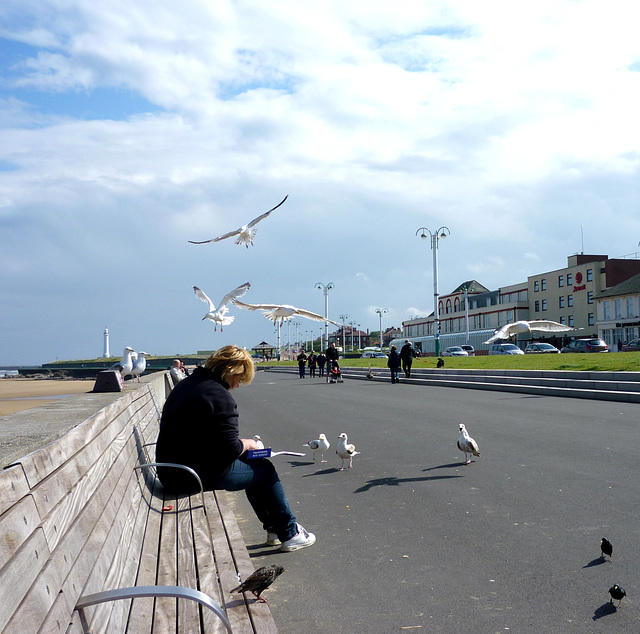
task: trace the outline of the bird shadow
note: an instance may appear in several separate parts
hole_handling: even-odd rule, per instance
[[[617,608],[612,602],[608,601],[596,609],[594,613],[593,619],[594,621],[606,616],[613,614],[617,611]]]
[[[332,468],[323,469],[315,472],[315,473],[306,474],[302,477],[309,477],[325,475],[337,472],[341,471],[340,470],[340,469],[336,467],[332,467]]]
[[[455,475],[451,475],[449,476],[430,476],[410,478],[398,478],[394,476],[369,480],[362,486],[354,491],[356,493],[365,492],[375,487],[384,486],[398,486],[405,483],[412,482],[422,482],[458,478],[463,476]]]
[[[264,543],[260,544],[247,545],[246,548],[249,553],[250,558],[264,557],[278,554],[282,554],[279,547],[269,546]]]
[[[423,468],[423,472],[427,472],[436,469],[455,468],[461,466],[466,466],[466,464],[463,460],[462,462],[458,462],[440,465],[424,469]]]
[[[291,460],[293,461],[289,461],[290,466],[295,467],[308,466],[313,465],[316,463],[312,461],[297,461]]]
[[[583,569],[593,567],[605,563],[606,561],[605,557],[601,556],[594,559],[584,566],[583,565]]]

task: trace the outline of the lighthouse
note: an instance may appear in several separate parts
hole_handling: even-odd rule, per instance
[[[104,335],[104,348],[103,357],[108,358],[110,357],[109,344],[109,333],[108,328],[105,328]]]

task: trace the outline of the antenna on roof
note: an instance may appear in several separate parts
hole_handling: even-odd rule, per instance
[[[581,255],[584,255],[584,238],[583,225],[581,225]]]

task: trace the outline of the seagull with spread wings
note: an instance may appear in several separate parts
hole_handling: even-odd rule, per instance
[[[331,323],[337,326],[341,325],[334,321],[312,312],[289,305],[265,304],[246,304],[236,299],[232,302],[239,307],[247,310],[254,311],[258,310],[262,311],[264,316],[275,323],[279,320],[281,325],[287,320],[291,319],[297,316],[304,317],[311,320]]]
[[[228,304],[232,302],[237,298],[243,296],[250,289],[250,283],[247,282],[226,294],[221,300],[217,309],[211,300],[201,289],[196,286],[193,287],[196,297],[209,305],[209,311],[202,319],[209,319],[215,323],[214,331],[217,330],[217,325],[220,324],[222,333],[224,325],[229,325],[234,321],[234,317],[227,314],[229,310]]]
[[[532,330],[544,332],[564,332],[578,329],[554,321],[546,320],[535,320],[527,321],[523,320],[507,324],[494,332],[494,335],[483,343],[488,344],[500,339],[507,339],[515,335],[522,333],[527,333],[532,334]]]
[[[288,194],[280,203],[268,211],[262,214],[247,224],[235,230],[222,235],[215,238],[203,241],[188,241],[193,244],[203,244],[220,241],[232,237],[237,236],[235,243],[239,245],[245,245],[246,248],[253,244],[253,240],[257,232],[256,225],[261,221],[267,217],[276,209],[284,203],[288,197]]]

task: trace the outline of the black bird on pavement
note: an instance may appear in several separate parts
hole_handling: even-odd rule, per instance
[[[252,592],[259,601],[264,603],[268,602],[259,595],[270,586],[275,580],[279,576],[284,572],[284,568],[279,565],[269,565],[271,566],[262,567],[254,571],[245,581],[235,588],[230,592]]]
[[[608,591],[611,596],[610,604],[611,602],[612,604],[614,599],[618,601],[618,608],[620,605],[622,600],[626,595],[626,591],[621,587],[617,584],[615,584]]]
[[[611,560],[612,558],[613,547],[611,543],[608,539],[603,537],[601,541],[601,551],[603,558],[608,555]]]

